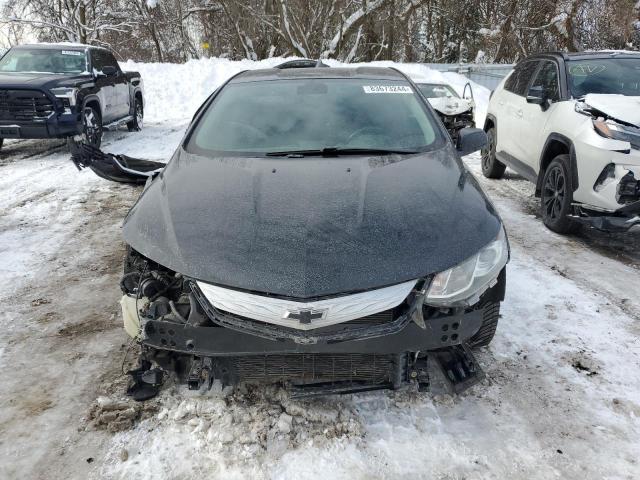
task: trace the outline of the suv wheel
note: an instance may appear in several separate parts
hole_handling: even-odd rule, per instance
[[[488,139],[486,147],[481,150],[481,160],[482,172],[485,177],[495,179],[500,179],[504,174],[506,167],[504,164],[497,160],[495,155],[496,147],[496,132],[495,127],[490,127],[487,132],[487,139]]]
[[[83,109],[83,142],[96,148],[100,147],[103,131],[102,120],[99,112],[92,107],[88,106]]]
[[[134,117],[131,121],[127,122],[127,127],[130,132],[135,131],[140,131],[143,126],[143,107],[142,102],[140,98],[136,97],[135,102],[135,106]]]
[[[569,165],[569,155],[564,154],[558,156],[550,163],[545,172],[541,192],[541,212],[544,224],[552,231],[563,234],[572,233],[576,231],[581,225],[567,216],[573,213],[573,188]]]

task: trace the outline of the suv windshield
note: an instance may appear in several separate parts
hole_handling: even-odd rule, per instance
[[[603,94],[618,94],[632,96],[640,96],[640,58],[608,58],[606,59],[584,59],[567,61],[567,73],[569,88],[573,97],[580,98],[590,93]]]
[[[328,79],[277,80],[228,84],[217,96],[196,126],[187,146],[188,151],[199,154],[214,153],[256,153],[265,154],[290,151],[307,151],[331,149],[417,151],[433,148],[444,140],[432,116],[409,83],[401,80],[349,79]]]
[[[459,96],[453,89],[453,88],[447,85],[437,84],[418,84],[417,86],[426,98],[435,98],[450,97],[459,98]]]
[[[26,49],[20,48],[10,50],[5,56],[0,59],[0,72],[7,73],[16,73],[20,72],[29,73],[48,73],[71,74],[81,73],[87,71],[86,62],[86,56],[84,51],[62,49]]]

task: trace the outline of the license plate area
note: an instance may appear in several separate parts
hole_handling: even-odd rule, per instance
[[[20,136],[20,127],[18,126],[0,126],[0,138],[4,137],[5,138],[19,138]]]

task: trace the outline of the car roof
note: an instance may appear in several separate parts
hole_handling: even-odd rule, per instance
[[[535,60],[545,58],[552,58],[560,60],[596,59],[623,58],[640,58],[640,52],[625,50],[602,50],[598,51],[566,52],[546,52],[531,56],[522,61],[531,60]]]
[[[78,43],[64,42],[60,43],[41,43],[29,44],[17,45],[11,48],[14,49],[39,49],[43,50],[50,49],[60,49],[62,48],[72,50],[78,50],[95,49],[99,49],[108,51],[108,49],[92,45]]]
[[[382,80],[399,80],[406,81],[406,77],[400,72],[392,68],[384,67],[358,67],[354,68],[291,68],[281,69],[275,68],[244,71],[232,79],[230,83],[239,83],[270,80],[319,78],[324,79],[353,78],[373,79]]]

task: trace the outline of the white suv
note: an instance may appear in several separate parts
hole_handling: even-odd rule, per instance
[[[505,78],[492,94],[484,127],[490,141],[482,153],[482,171],[487,178],[501,178],[507,165],[536,184],[536,196],[541,197],[541,214],[546,227],[560,233],[570,233],[583,223],[602,230],[623,231],[640,224],[640,54],[632,52],[609,51],[586,53],[554,53],[537,55],[520,62],[511,74]]]

